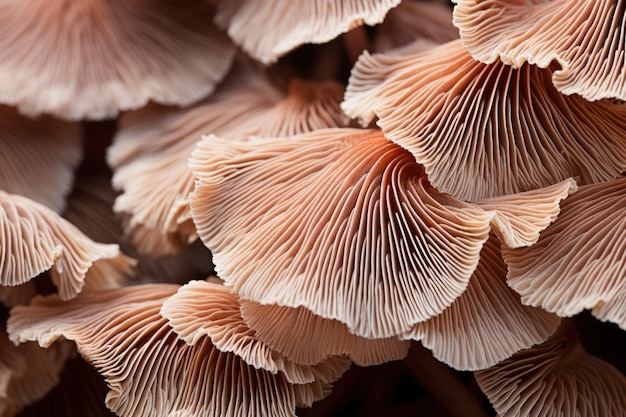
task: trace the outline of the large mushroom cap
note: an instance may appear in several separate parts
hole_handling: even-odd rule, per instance
[[[3,0],[0,4],[0,63],[0,102],[17,106],[20,112],[30,115],[49,113],[65,119],[98,119],[114,117],[119,111],[141,107],[151,100],[164,104],[183,105],[196,101],[209,94],[226,73],[234,56],[234,48],[229,39],[212,25],[213,11],[209,2],[201,0],[187,0],[181,1],[161,0],[148,3],[134,0],[127,1],[37,0],[25,2],[18,0]]]
[[[528,305],[538,306],[564,317],[575,315],[585,309],[595,309],[602,318],[612,320],[624,328],[624,293],[626,286],[626,241],[624,237],[626,230],[626,177],[609,182],[595,185],[581,186],[578,192],[563,202],[561,213],[555,223],[542,232],[537,243],[529,248],[505,249],[503,254],[509,268],[508,284],[522,295],[522,302]]]
[[[110,389],[106,399],[106,405],[121,417],[204,416],[244,417],[257,415],[294,416],[296,405],[308,405],[330,393],[330,383],[340,376],[340,370],[330,367],[318,370],[314,383],[295,385],[288,383],[283,375],[255,369],[234,354],[221,352],[214,347],[207,336],[191,346],[180,339],[159,312],[164,301],[175,293],[179,286],[165,285],[144,285],[96,293],[84,293],[69,302],[63,302],[56,296],[36,298],[30,306],[14,307],[9,323],[9,331],[13,341],[38,340],[42,346],[48,346],[60,338],[73,340],[82,356],[92,364],[104,377]]]
[[[520,67],[526,62],[547,68],[556,60],[561,68],[553,73],[554,86],[564,94],[578,94],[589,100],[608,98],[626,99],[626,22],[624,18],[626,3],[622,0],[581,0],[576,2],[575,8],[570,0],[521,1],[517,0],[455,0],[457,4],[454,10],[454,24],[459,27],[464,44],[476,59],[486,63],[492,63],[499,59],[507,64]]]
[[[331,0],[306,0],[295,3],[289,0],[258,1],[244,0],[214,0],[217,4],[216,23],[227,30],[232,39],[254,58],[266,64],[274,62],[281,56],[304,43],[325,43],[363,23],[370,25],[381,23],[389,10],[399,4],[401,0],[355,0],[351,1]]]
[[[626,416],[626,377],[608,363],[585,352],[566,322],[561,330],[544,343],[518,353],[489,369],[476,372],[476,380],[501,417],[531,417],[558,416],[569,417]]]
[[[492,214],[440,194],[429,185],[422,169],[407,151],[386,140],[379,131],[332,129],[284,139],[267,139],[257,142],[236,141],[207,137],[197,147],[190,162],[197,180],[191,199],[192,214],[200,236],[213,253],[218,275],[243,298],[263,303],[307,308],[321,317],[338,320],[346,324],[351,332],[364,337],[389,337],[407,330],[414,324],[439,313],[463,292],[478,261],[480,249],[487,238]]]
[[[129,273],[134,261],[121,254],[117,245],[100,244],[91,240],[70,223],[49,209],[27,198],[0,191],[0,228],[2,239],[0,243],[0,285],[13,286],[25,283],[45,271],[50,270],[52,280],[56,286],[62,299],[71,299],[87,285],[93,288],[104,288],[118,286]]]
[[[350,115],[368,122],[376,115],[386,137],[411,151],[417,161],[425,166],[429,179],[436,188],[461,199],[470,201],[541,188],[574,176],[581,185],[610,180],[620,175],[626,168],[626,107],[607,99],[591,103],[576,95],[564,96],[555,89],[551,80],[553,68],[542,69],[528,64],[516,69],[499,62],[487,65],[474,60],[459,40],[420,53],[409,55],[371,55],[364,53],[353,70],[342,108]]]

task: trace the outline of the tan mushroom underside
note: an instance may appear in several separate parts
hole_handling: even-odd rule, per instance
[[[626,10],[626,2],[622,0],[577,0],[575,6],[568,0],[536,1],[502,0],[457,0],[454,12],[454,23],[458,27],[464,44],[476,59],[486,63],[492,63],[499,59],[508,64],[520,68],[525,61],[547,69],[556,60],[561,68],[554,72],[552,80],[557,89],[566,95],[578,94],[588,100],[599,100],[605,98],[615,98],[626,101],[626,21],[624,17]]]
[[[409,55],[372,55],[364,53],[353,69],[342,108],[352,117],[361,117],[367,124],[375,115],[386,137],[411,151],[417,161],[425,166],[429,179],[436,188],[466,201],[471,201],[536,189],[573,177],[582,185],[610,180],[620,175],[626,168],[626,107],[608,99],[591,103],[576,95],[564,96],[555,89],[551,82],[552,67],[543,69],[526,64],[517,70],[498,61],[489,65],[475,61],[458,40],[420,53]]]
[[[119,111],[142,107],[150,100],[164,104],[187,105],[208,95],[227,72],[235,53],[234,47],[225,34],[212,25],[213,11],[209,2],[201,0],[164,0],[148,4],[135,0],[122,1],[42,0],[2,0],[0,6],[0,102],[16,106],[23,114],[36,115],[47,113],[66,119],[99,119],[115,117]]]
[[[62,299],[74,298],[86,285],[92,288],[108,288],[118,286],[130,272],[133,260],[121,254],[117,245],[96,243],[87,237],[74,226],[49,209],[27,198],[0,192],[0,234],[3,238],[0,244],[0,286],[16,286],[27,282],[46,270],[50,270],[51,277]]]
[[[159,312],[163,302],[177,291],[178,286],[166,285],[144,285],[97,293],[85,293],[68,302],[63,302],[57,297],[38,298],[28,307],[15,307],[9,322],[9,332],[13,341],[38,340],[41,345],[48,346],[61,337],[73,340],[82,356],[92,364],[104,377],[110,389],[106,399],[107,406],[121,417],[193,417],[204,416],[245,417],[259,415],[294,416],[296,405],[309,405],[315,400],[322,398],[330,392],[330,382],[338,378],[341,373],[336,369],[325,369],[317,375],[314,384],[290,385],[281,374],[274,375],[251,367],[234,354],[221,352],[212,345],[209,338],[203,338],[191,347],[179,338]]]

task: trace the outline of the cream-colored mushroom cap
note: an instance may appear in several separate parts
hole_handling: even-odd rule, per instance
[[[115,117],[119,111],[140,108],[151,100],[162,104],[187,105],[208,95],[227,72],[235,53],[234,47],[227,37],[211,24],[213,10],[209,2],[201,0],[185,0],[181,1],[161,0],[148,3],[139,1],[73,0],[34,0],[26,2],[19,0],[1,0],[0,9],[0,102],[18,107],[19,111],[32,116],[47,113],[65,119],[101,119]]]

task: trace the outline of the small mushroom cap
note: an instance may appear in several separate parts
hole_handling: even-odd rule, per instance
[[[118,286],[130,272],[133,260],[121,254],[117,245],[99,244],[86,237],[79,229],[49,209],[27,198],[0,191],[0,228],[3,238],[0,255],[0,285],[13,286],[25,283],[50,268],[51,277],[59,292],[61,298],[66,300],[75,297],[86,285],[90,288],[106,288]]]
[[[202,135],[212,133],[229,137],[268,136],[287,136],[327,127],[340,127],[348,124],[348,120],[339,107],[343,94],[343,88],[338,82],[294,82],[287,97],[275,89],[259,71],[238,68],[225,81],[212,96],[189,108],[166,108],[154,105],[122,116],[120,129],[108,153],[108,161],[114,172],[113,185],[122,191],[115,203],[115,211],[128,216],[126,232],[142,253],[160,256],[177,252],[198,238],[189,210],[188,197],[194,186],[193,174],[186,164],[192,151]]]
[[[257,338],[254,330],[250,329],[241,316],[238,296],[222,285],[204,281],[193,281],[180,288],[177,293],[168,299],[163,305],[161,313],[168,321],[180,338],[192,346],[205,337],[209,337],[213,345],[222,352],[232,352],[252,366],[275,374],[281,372],[290,383],[301,384],[315,382],[315,374],[312,366],[298,364],[272,349],[261,340]],[[327,360],[337,369],[344,365],[346,371],[350,362],[342,358],[332,358]],[[327,367],[329,363],[324,363],[321,367]]]
[[[556,60],[561,68],[553,73],[554,86],[565,95],[578,94],[588,100],[611,98],[626,100],[626,75],[624,71],[626,51],[626,24],[624,18],[626,7],[623,1],[609,0],[579,0],[574,8],[569,0],[537,1],[524,2],[508,0],[455,0],[454,23],[459,29],[463,43],[475,58],[486,63],[493,63],[498,59],[507,64],[520,67],[526,62],[546,69]]]
[[[30,115],[48,113],[64,119],[99,119],[115,117],[119,111],[142,107],[150,100],[164,104],[187,105],[211,93],[230,67],[235,51],[228,38],[210,23],[213,17],[213,9],[209,2],[198,0],[152,2],[148,5],[140,1],[113,2],[102,0],[86,1],[64,0],[56,1],[36,0],[25,2],[18,0],[5,0],[0,3],[0,25],[3,29],[0,39],[0,102],[17,106],[20,112]]]
[[[493,214],[440,193],[430,186],[422,169],[408,152],[385,139],[379,130],[327,129],[295,137],[271,139],[255,142],[226,140],[211,136],[200,142],[189,163],[197,179],[190,205],[199,235],[212,252],[217,274],[243,298],[262,303],[293,307],[305,307],[323,318],[334,319],[346,324],[350,332],[363,337],[385,338],[407,331],[416,323],[438,314],[463,292],[478,262],[480,250],[489,233],[489,224]]]
[[[607,100],[591,103],[576,95],[564,96],[555,89],[551,81],[552,67],[544,69],[526,64],[517,70],[498,61],[489,65],[473,60],[460,41],[454,41],[402,59],[392,56],[363,54],[353,69],[342,108],[352,117],[360,117],[367,121],[375,115],[386,137],[410,151],[418,162],[424,165],[430,181],[438,189],[463,200],[470,201],[527,191],[551,185],[571,177],[582,185],[610,180],[620,175],[626,168],[626,106]]]
[[[42,349],[35,343],[27,343],[17,346],[9,341],[3,322],[0,326],[0,416],[12,416],[26,406],[42,397],[58,383],[61,370],[67,358],[73,354],[72,346],[67,344],[59,344],[49,349]]]
[[[459,35],[458,30],[452,23],[453,18],[452,9],[449,5],[441,2],[425,1],[404,1],[388,12],[383,22],[377,28],[372,43],[372,51],[379,53],[407,45],[419,39],[425,39],[440,44],[457,39]]]
[[[274,305],[264,305],[248,300],[240,300],[242,317],[249,327],[255,331],[256,336],[274,350],[297,363],[309,364],[313,365],[333,355],[346,355],[356,364],[360,366],[371,366],[391,361],[404,359],[408,353],[409,342],[400,340],[396,337],[377,339],[370,339],[357,336],[349,332],[346,325],[336,320],[326,319],[316,315],[304,307],[293,308]]]
[[[545,341],[557,328],[561,320],[558,316],[544,311],[538,308],[523,306],[518,295],[506,285],[506,266],[501,256],[498,239],[492,235],[483,247],[479,264],[472,277],[466,291],[449,307],[440,314],[424,322],[417,324],[405,337],[421,341],[424,346],[432,350],[435,357],[456,369],[473,371],[490,367],[519,351]]]
[[[42,117],[35,120],[19,115],[15,109],[5,106],[0,106],[0,175],[0,189],[12,194],[18,194],[32,199],[60,213],[65,205],[65,198],[70,191],[75,169],[79,164],[82,154],[81,129],[79,124],[60,121],[49,117]]]
[[[563,202],[561,213],[555,222],[543,232],[535,245],[525,248],[503,250],[504,258],[509,268],[508,284],[520,294],[524,304],[541,307],[564,317],[572,316],[586,309],[602,310],[601,316],[607,319],[614,317],[623,325],[619,318],[623,313],[623,302],[611,301],[617,297],[622,297],[626,283],[626,241],[623,237],[626,233],[626,178],[620,178],[606,183],[583,186],[574,195]],[[607,309],[611,307],[617,309],[611,313]]]
[[[9,332],[13,341],[38,340],[41,345],[48,346],[60,337],[73,340],[82,356],[91,363],[105,379],[110,390],[106,398],[106,405],[121,417],[144,417],[170,416],[191,417],[213,415],[226,417],[263,415],[294,416],[296,405],[309,405],[314,400],[322,398],[329,393],[331,383],[341,375],[341,370],[332,368],[318,369],[314,383],[297,385],[289,384],[283,375],[255,369],[233,354],[218,351],[206,336],[191,346],[180,339],[159,312],[164,301],[175,293],[179,287],[170,285],[142,285],[95,293],[84,293],[69,302],[63,302],[56,296],[36,298],[30,306],[15,307],[9,320]]]
[[[348,2],[337,0],[309,0],[295,3],[288,0],[277,0],[261,2],[246,0],[214,0],[217,4],[215,22],[221,27],[227,30],[232,39],[254,58],[266,64],[274,63],[278,58],[305,43],[326,43],[341,34],[363,24],[374,25],[382,22],[387,12],[399,4],[401,0],[357,0]]]
[[[585,352],[574,334],[563,328],[544,343],[518,353],[489,369],[475,372],[476,380],[493,405],[496,411],[503,417],[541,417],[545,416],[582,417],[610,416],[621,417],[626,416],[626,377],[611,365]]]

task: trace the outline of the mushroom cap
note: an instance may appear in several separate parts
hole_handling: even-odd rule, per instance
[[[337,82],[293,82],[288,95],[284,97],[256,70],[237,68],[225,81],[212,96],[189,108],[166,108],[155,105],[121,116],[120,128],[108,153],[108,161],[114,172],[113,185],[122,192],[115,201],[115,212],[128,214],[127,234],[142,252],[158,256],[175,253],[197,239],[197,234],[189,212],[188,197],[194,186],[193,174],[186,163],[201,135],[211,133],[230,137],[267,136],[286,136],[326,127],[345,126],[349,121],[339,107],[344,88]]]
[[[493,405],[496,411],[503,417],[577,416],[584,417],[607,416],[626,417],[626,377],[611,365],[598,358],[586,353],[571,331],[563,328],[544,343],[518,353],[489,369],[475,372],[476,380]]]
[[[0,189],[12,194],[18,194],[32,199],[60,213],[65,205],[65,198],[70,190],[75,170],[79,163],[82,155],[81,128],[79,124],[60,121],[46,116],[35,120],[21,116],[14,108],[0,105],[0,176]]]
[[[0,227],[3,238],[0,262],[0,285],[13,286],[25,283],[50,268],[51,279],[57,288],[62,299],[70,299],[80,292],[86,284],[90,288],[105,288],[118,286],[130,272],[134,260],[121,254],[117,245],[99,244],[86,237],[79,229],[49,209],[27,198],[0,191]]]
[[[72,346],[67,344],[59,344],[49,349],[43,349],[35,343],[27,343],[17,346],[9,341],[3,322],[0,326],[0,416],[12,416],[26,406],[42,397],[58,383],[60,373],[67,358],[73,354]]]
[[[395,48],[404,46],[419,39],[425,39],[440,44],[457,39],[459,35],[458,30],[452,23],[453,18],[452,9],[449,5],[442,2],[422,1],[404,1],[388,12],[383,22],[377,27],[372,42],[372,51],[378,53],[388,51]]]
[[[577,193],[563,202],[561,213],[555,223],[542,232],[537,243],[529,248],[503,249],[503,255],[509,269],[508,284],[520,294],[524,304],[538,306],[564,317],[572,316],[586,309],[597,309],[603,318],[615,317],[623,328],[623,292],[626,287],[626,241],[622,238],[626,232],[626,178],[620,178],[609,182],[595,185],[581,186]],[[617,297],[622,301],[611,301]],[[609,308],[616,309],[610,314]]]
[[[334,319],[346,324],[350,332],[363,337],[386,338],[407,331],[414,324],[438,314],[463,292],[479,258],[480,249],[488,236],[491,213],[441,194],[430,186],[422,169],[408,152],[385,139],[380,131],[345,129],[327,129],[295,137],[271,139],[255,142],[226,140],[211,136],[200,142],[189,163],[197,179],[190,209],[200,237],[213,254],[217,273],[240,297],[262,303],[293,307],[305,307],[323,318]]]
[[[382,22],[387,12],[399,4],[401,0],[356,0],[347,2],[335,0],[314,0],[295,3],[288,0],[278,0],[262,2],[246,0],[213,0],[217,5],[215,20],[218,25],[226,30],[232,39],[254,58],[266,64],[274,63],[278,58],[305,43],[326,43],[339,35],[364,24],[374,25]]]
[[[273,373],[283,373],[289,383],[300,384],[315,382],[315,373],[312,366],[300,364],[288,359],[281,354],[273,350],[265,343],[257,337],[254,330],[250,329],[241,316],[238,296],[222,285],[217,283],[204,281],[192,281],[179,289],[177,293],[164,302],[161,313],[168,321],[180,338],[189,344],[194,346],[201,338],[209,337],[213,345],[222,352],[232,352],[253,367]],[[346,371],[350,362],[343,358],[335,357],[328,360],[320,367],[332,366],[338,368],[344,365]]]
[[[421,341],[424,346],[433,351],[433,355],[439,360],[456,369],[474,371],[490,367],[519,351],[543,342],[555,332],[561,320],[558,316],[539,309],[522,305],[518,294],[506,285],[506,266],[502,258],[497,238],[492,234],[483,247],[479,264],[471,278],[467,290],[440,314],[424,322],[417,324],[405,337]]]
[[[626,99],[626,74],[623,69],[626,64],[626,23],[624,16],[626,5],[623,1],[611,0],[580,0],[574,8],[569,0],[537,1],[500,0],[455,0],[454,23],[459,29],[464,45],[476,59],[486,63],[492,63],[499,59],[506,64],[520,67],[526,62],[547,69],[555,60],[561,68],[553,72],[553,81],[556,88],[565,95],[578,94],[590,101],[606,98]]]
[[[474,60],[459,40],[411,56],[391,56],[363,54],[353,69],[342,108],[352,117],[360,117],[367,123],[375,114],[386,137],[410,151],[418,162],[424,165],[430,180],[435,187],[460,199],[471,201],[541,188],[572,177],[582,184],[608,181],[620,175],[626,168],[626,107],[609,99],[590,103],[578,95],[564,96],[555,90],[551,80],[552,67],[544,69],[526,64],[517,69],[498,62],[488,65]]]
[[[42,346],[48,346],[59,338],[73,340],[82,356],[92,364],[105,379],[110,389],[106,399],[107,406],[121,417],[193,416],[208,415],[231,416],[274,415],[279,416],[294,416],[296,405],[307,405],[329,393],[331,383],[341,375],[342,370],[334,368],[317,369],[315,383],[295,385],[288,383],[283,375],[255,369],[233,354],[218,351],[206,336],[191,346],[180,339],[159,312],[164,301],[175,293],[179,286],[167,285],[143,285],[114,290],[81,294],[70,302],[63,302],[56,296],[36,298],[30,306],[14,307],[8,326],[13,341],[38,340]]]
[[[211,93],[230,67],[235,51],[228,38],[210,23],[213,17],[213,9],[209,2],[198,0],[171,1],[164,0],[147,4],[140,1],[115,2],[100,0],[89,1],[63,0],[51,2],[44,0],[24,2],[17,0],[3,0],[0,4],[2,34],[0,42],[0,102],[16,106],[21,113],[32,115],[48,113],[67,120],[112,118],[120,111],[142,107],[150,100],[163,104],[186,105],[198,100]]]
[[[404,359],[408,353],[409,342],[400,340],[396,337],[377,339],[370,339],[357,336],[349,332],[346,325],[336,320],[326,319],[316,315],[304,307],[293,308],[274,305],[265,305],[249,300],[240,300],[242,317],[249,327],[254,330],[257,337],[274,350],[297,363],[314,365],[333,355],[346,355],[356,364],[360,366],[370,366],[392,361]]]

